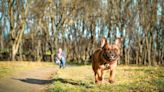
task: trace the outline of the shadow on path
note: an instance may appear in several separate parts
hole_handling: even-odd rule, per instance
[[[28,83],[33,84],[41,84],[39,85],[49,84],[53,82],[55,80],[53,79],[47,80],[41,79],[29,78],[21,79],[15,78],[11,78],[17,80]]]
[[[29,78],[22,79],[16,78],[12,78],[12,79],[21,81],[26,83],[35,84],[43,85],[47,84],[51,84],[51,83],[59,81],[60,82],[66,84],[64,83],[78,86],[82,86],[87,88],[91,88],[93,85],[93,83],[88,83],[81,81],[77,81],[70,79],[56,78],[58,79],[51,79],[47,80],[43,79]]]

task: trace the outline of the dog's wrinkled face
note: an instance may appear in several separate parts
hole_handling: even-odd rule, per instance
[[[115,45],[106,45],[105,47],[104,45],[103,52],[104,50],[103,56],[106,60],[110,61],[114,61],[118,58],[120,54],[119,51],[119,47]]]
[[[104,41],[104,45],[102,44],[101,43],[103,52],[103,56],[107,61],[111,62],[117,60],[120,55],[120,43],[121,45],[120,41],[121,43],[120,38],[117,38],[115,42],[115,44],[108,44],[107,41]],[[106,39],[105,38],[105,40],[106,40]]]

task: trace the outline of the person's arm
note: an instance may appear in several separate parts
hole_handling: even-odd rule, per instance
[[[60,53],[58,53],[57,56],[58,59],[60,60],[62,57]]]

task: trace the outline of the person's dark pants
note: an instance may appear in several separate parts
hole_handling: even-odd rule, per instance
[[[65,68],[65,58],[63,56],[62,59],[59,61],[61,61],[60,66],[60,68]]]

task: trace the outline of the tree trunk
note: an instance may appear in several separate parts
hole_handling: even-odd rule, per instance
[[[138,66],[139,62],[139,51],[136,50],[136,63]]]
[[[37,61],[41,61],[40,52],[41,44],[41,40],[38,40],[37,49],[36,47],[37,53]]]
[[[3,29],[0,27],[2,30],[0,33],[0,51],[3,51],[4,49],[4,44],[3,33]]]

